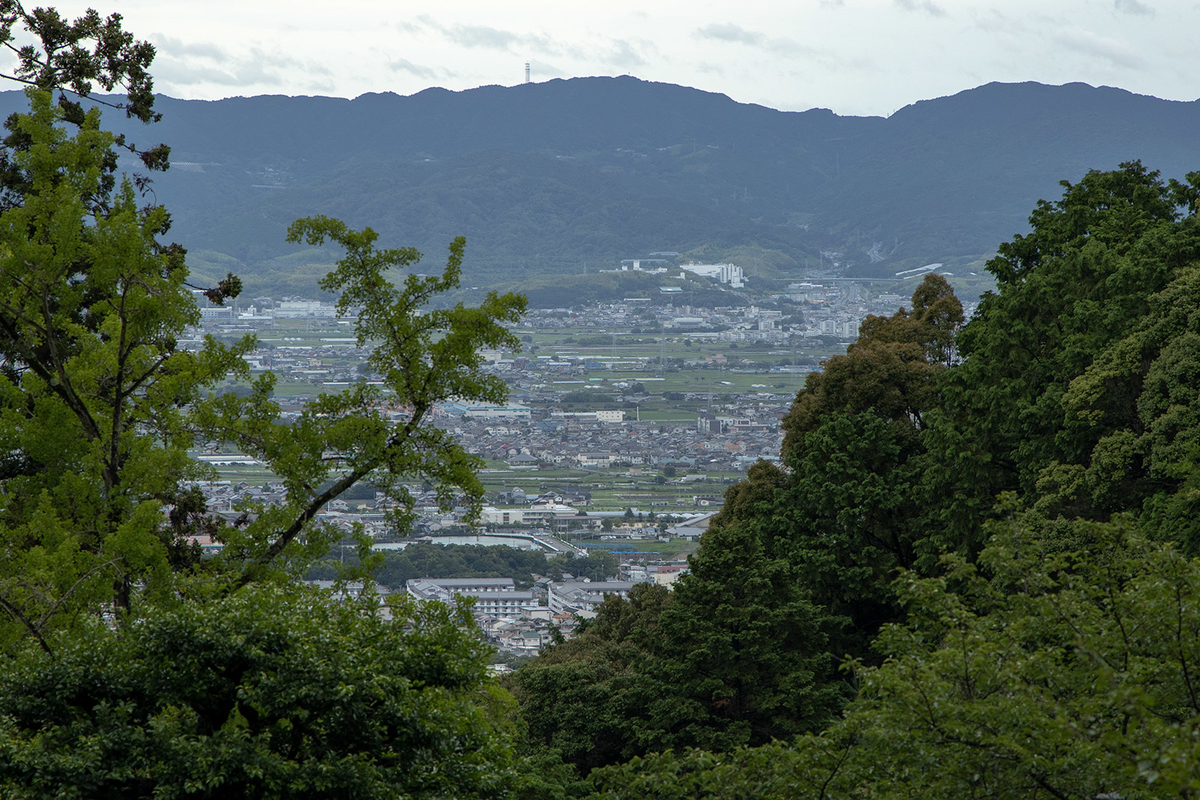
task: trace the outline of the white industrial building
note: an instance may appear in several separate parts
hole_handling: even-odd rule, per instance
[[[682,269],[697,275],[710,278],[735,288],[741,288],[744,284],[744,273],[741,267],[731,264],[689,264],[680,266]]]
[[[502,405],[462,400],[454,400],[439,404],[440,408],[444,413],[454,416],[461,416],[467,419],[500,419],[505,418],[531,420],[531,408],[520,404],[512,404]]]
[[[444,579],[423,578],[407,580],[406,585],[407,594],[421,601],[436,600],[450,604],[455,596],[475,597],[475,614],[485,614],[499,618],[516,618],[529,611],[538,609],[538,605],[532,591],[516,590],[512,578],[478,578]]]
[[[294,300],[292,301],[282,301],[274,311],[274,317],[279,318],[302,318],[306,317],[327,318],[334,318],[336,314],[336,304],[327,303],[317,300]]]
[[[501,508],[485,505],[481,510],[480,521],[486,525],[531,524],[542,522],[551,525],[557,520],[579,516],[579,511],[571,506],[555,502],[539,502],[527,507],[517,508]]]

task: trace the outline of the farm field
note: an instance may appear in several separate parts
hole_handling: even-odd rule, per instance
[[[499,495],[520,488],[529,498],[554,491],[579,503],[581,494],[591,499],[582,509],[592,513],[623,514],[628,508],[642,515],[684,517],[710,510],[719,503],[726,488],[741,478],[752,457],[735,465],[727,456],[719,465],[696,447],[705,435],[697,431],[697,418],[746,414],[745,408],[756,407],[757,424],[778,425],[763,407],[778,407],[780,414],[823,358],[844,351],[844,344],[828,338],[805,340],[802,347],[758,342],[718,342],[710,335],[681,332],[634,332],[629,328],[599,331],[593,326],[517,329],[523,351],[502,356],[509,366],[497,372],[509,382],[512,401],[532,408],[532,421],[549,421],[553,412],[586,413],[598,410],[624,410],[623,426],[563,430],[548,437],[557,447],[561,464],[533,469],[510,466],[507,460],[540,436],[536,452],[545,453],[548,438],[525,422],[518,424],[497,420],[494,427],[507,433],[483,435],[479,421],[472,426],[452,420],[443,423],[463,427],[467,445],[486,456],[480,477],[488,504],[499,504]],[[373,377],[366,365],[367,350],[358,348],[349,326],[330,319],[283,319],[257,332],[258,350],[248,359],[256,373],[269,369],[276,373],[275,397],[294,410],[306,399]],[[645,447],[645,462],[641,467],[578,468],[573,461],[578,453],[622,447],[621,441]],[[276,478],[264,466],[244,463],[223,463],[213,466],[219,479],[260,486]],[[676,453],[655,448],[658,424],[669,426]],[[224,391],[249,391],[248,381],[227,382]],[[548,362],[571,358],[572,369],[548,369]],[[242,334],[229,326],[218,335],[230,342]],[[662,469],[662,458],[680,460],[679,468]]]

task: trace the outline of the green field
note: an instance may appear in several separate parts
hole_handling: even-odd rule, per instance
[[[689,481],[672,480],[662,484],[656,482],[657,473],[649,470],[642,476],[628,476],[626,469],[596,470],[512,470],[493,462],[493,466],[485,468],[479,475],[487,497],[519,486],[531,496],[551,491],[566,493],[577,491],[590,492],[592,505],[584,509],[590,511],[622,511],[632,508],[645,515],[692,515],[709,509],[692,502],[695,497],[720,497],[731,483],[742,478],[741,472],[709,473],[705,480]],[[219,479],[236,483],[244,481],[252,485],[261,485],[277,477],[263,467],[251,465],[222,465],[214,467]]]
[[[548,375],[545,384],[561,391],[589,391],[602,395],[580,404],[561,403],[568,410],[591,410],[598,407],[625,408],[627,419],[692,424],[698,414],[716,410],[729,394],[763,392],[790,397],[803,387],[807,374],[764,371],[782,364],[811,366],[842,348],[814,341],[813,348],[776,349],[751,343],[722,343],[675,333],[638,333],[565,328],[553,330],[520,331],[527,356],[567,353],[589,360],[610,361],[613,357],[654,359],[643,368],[598,369],[563,381]],[[509,469],[505,462],[489,462],[480,477],[488,496],[519,486],[528,493],[590,491],[593,511],[614,511],[634,507],[645,513],[687,514],[700,510],[693,498],[721,496],[730,481],[741,479],[741,473],[710,475],[705,482],[660,481],[659,473],[647,468],[644,475],[629,476],[624,468],[607,471],[568,469],[530,471]],[[293,358],[288,348],[314,348],[351,343],[322,340],[351,338],[351,326],[323,320],[284,319],[259,333],[260,353]],[[332,371],[328,376],[305,377],[278,372],[275,394],[282,399],[340,390],[342,386],[326,386],[337,371],[359,375],[360,358],[346,348],[337,347],[312,356],[322,363],[305,366]],[[275,477],[264,468],[247,464],[217,467],[221,479],[261,484]],[[618,404],[616,383],[639,383],[646,393],[638,404]],[[729,361],[721,366],[682,363],[720,354]],[[246,382],[229,382],[223,390],[246,390]],[[221,337],[230,340],[237,337],[229,332]],[[694,399],[677,399],[690,392]]]

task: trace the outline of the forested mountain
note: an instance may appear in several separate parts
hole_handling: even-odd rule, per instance
[[[433,88],[414,95],[370,94],[354,99],[267,96],[207,102],[158,98],[164,121],[148,129],[114,117],[105,121],[140,142],[165,141],[172,145],[173,170],[155,179],[154,194],[175,215],[172,236],[191,250],[191,263],[201,274],[290,268],[318,258],[284,241],[291,220],[319,211],[378,229],[387,243],[410,244],[435,255],[457,234],[468,237],[467,280],[502,281],[532,273],[582,273],[661,249],[717,259],[753,253],[767,272],[819,265],[821,250],[842,252],[841,271],[856,275],[887,274],[910,264],[978,257],[1028,227],[1026,216],[1038,199],[1058,196],[1057,179],[1078,180],[1090,169],[1109,169],[1134,158],[1172,178],[1200,166],[1200,102],[1174,102],[1082,85],[994,84],[905,107],[888,118],[841,117],[828,110],[781,112],[689,88],[622,77],[577,79],[455,92]],[[4,113],[24,103],[21,93],[7,93],[0,98]]]

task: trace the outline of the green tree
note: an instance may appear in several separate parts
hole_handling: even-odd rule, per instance
[[[180,254],[157,248],[154,237],[165,229],[166,213],[160,208],[138,209],[129,180],[107,196],[101,181],[113,138],[99,129],[98,112],[88,113],[72,137],[59,126],[63,114],[44,93],[31,93],[32,112],[9,122],[25,143],[11,155],[27,179],[22,202],[0,213],[0,324],[4,365],[0,378],[0,438],[5,446],[0,503],[0,537],[4,538],[0,599],[12,618],[34,635],[81,609],[112,601],[126,609],[132,596],[174,591],[171,574],[201,568],[210,575],[223,571],[238,586],[262,576],[272,563],[299,570],[341,533],[314,525],[315,514],[329,501],[365,477],[398,500],[396,524],[406,524],[412,501],[396,476],[423,475],[449,504],[458,490],[476,505],[482,492],[473,470],[478,462],[427,420],[432,405],[451,396],[501,401],[504,383],[481,372],[480,348],[517,344],[504,325],[517,320],[525,305],[519,297],[489,295],[480,308],[454,307],[425,312],[425,300],[458,284],[464,242],[455,241],[443,276],[409,276],[400,288],[387,281],[387,269],[412,265],[421,255],[412,249],[376,250],[371,229],[357,232],[325,217],[299,221],[292,234],[315,243],[333,238],[348,252],[322,287],[341,294],[340,309],[361,308],[356,324],[360,343],[376,345],[369,362],[409,415],[396,424],[380,413],[381,392],[364,384],[313,401],[292,425],[279,422],[271,375],[264,375],[245,396],[204,394],[229,372],[248,377],[241,355],[253,347],[250,339],[228,348],[210,339],[199,352],[178,349],[177,337],[198,319]],[[206,474],[186,453],[199,434],[207,440],[230,441],[263,459],[286,484],[289,502],[275,508],[246,508],[255,518],[243,528],[206,522],[201,500],[185,483]],[[185,539],[199,525],[206,526],[227,545],[219,558],[202,563]]]
[[[833,672],[835,661],[828,655],[825,613],[813,604],[787,561],[766,557],[755,532],[737,525],[709,530],[699,553],[689,559],[689,572],[676,581],[673,600],[658,618],[659,632],[649,647],[654,656],[640,668],[658,689],[637,726],[643,751],[690,746],[722,752],[740,745],[757,745],[801,733],[821,730],[845,699],[844,688]]]
[[[336,603],[288,583],[342,533],[313,521],[323,505],[364,478],[400,501],[395,522],[406,523],[412,503],[396,476],[423,475],[447,505],[458,497],[477,506],[482,492],[473,470],[477,462],[427,419],[433,404],[450,397],[502,400],[505,386],[483,372],[480,348],[517,345],[507,327],[524,311],[521,297],[489,295],[481,307],[424,308],[431,298],[458,285],[464,242],[454,241],[444,274],[391,282],[388,269],[409,267],[421,257],[414,249],[376,250],[376,235],[321,217],[299,220],[290,235],[314,244],[334,240],[347,254],[321,286],[339,295],[342,314],[356,308],[359,342],[376,346],[369,363],[407,412],[399,422],[381,412],[381,394],[363,384],[316,400],[290,426],[280,420],[270,374],[255,381],[249,392],[217,394],[212,389],[228,373],[249,378],[243,359],[253,340],[226,347],[210,339],[196,352],[179,348],[180,333],[199,320],[180,246],[158,243],[170,220],[164,208],[137,205],[145,178],[117,178],[117,147],[140,153],[147,168],[166,167],[166,149],[143,152],[99,128],[100,116],[62,94],[125,85],[130,115],[153,120],[147,67],[154,51],[121,31],[119,15],[103,21],[92,11],[70,24],[53,11],[0,0],[0,41],[18,50],[18,78],[30,83],[30,112],[10,117],[0,167],[0,600],[8,618],[0,628],[4,683],[0,690],[0,791],[5,797],[86,796],[157,797],[489,797],[506,795],[512,783],[508,697],[482,678],[487,651],[472,630],[468,609],[414,608],[394,598],[389,621],[378,603]],[[192,479],[212,476],[186,452],[199,439],[238,444],[258,456],[286,483],[287,502],[272,508],[246,504],[242,521],[228,526],[208,513]],[[216,558],[202,559],[187,537],[203,529],[227,545]],[[218,302],[239,288],[232,276],[207,294]],[[41,44],[17,49],[12,43],[21,25]],[[361,536],[363,566],[373,565]]]
[[[991,526],[993,535],[976,568],[958,559],[946,579],[906,579],[901,591],[911,612],[909,626],[887,630],[879,645],[889,658],[884,666],[861,672],[862,698],[847,718],[847,731],[855,731],[853,767],[837,780],[860,785],[869,780],[880,797],[908,793],[929,797],[961,797],[965,791],[1004,797],[1182,797],[1197,790],[1194,732],[1200,715],[1193,679],[1200,662],[1196,633],[1200,628],[1200,612],[1194,600],[1200,587],[1200,563],[1138,535],[1128,521],[1045,525],[1032,517]]]
[[[448,432],[431,424],[429,414],[436,404],[454,397],[498,403],[508,395],[502,379],[484,372],[480,350],[501,347],[518,348],[519,340],[505,326],[518,320],[525,310],[524,297],[490,293],[479,307],[424,308],[430,298],[459,286],[465,240],[455,239],[443,275],[407,275],[399,287],[388,281],[388,270],[412,266],[422,257],[414,248],[376,249],[377,234],[369,228],[354,232],[338,220],[315,216],[292,224],[290,239],[316,245],[332,240],[346,251],[320,287],[339,294],[338,313],[357,312],[355,330],[360,346],[374,346],[368,361],[390,393],[388,400],[407,410],[403,421],[393,422],[382,411],[382,389],[361,383],[339,394],[326,394],[310,403],[292,425],[278,422],[278,405],[270,398],[275,376],[263,375],[248,398],[225,394],[197,407],[198,427],[212,438],[230,441],[269,464],[288,489],[287,504],[257,509],[258,517],[243,530],[229,533],[222,559],[239,570],[238,585],[253,581],[272,565],[296,557],[300,567],[327,546],[335,531],[323,531],[312,523],[319,509],[357,482],[366,480],[398,502],[390,517],[401,530],[411,523],[414,499],[399,479],[418,476],[435,488],[441,505],[449,507],[458,495],[477,510],[484,493],[475,473],[482,460],[467,453]]]
[[[527,747],[556,752],[581,774],[657,750],[692,746],[721,751],[821,729],[847,699],[846,685],[835,674],[827,648],[827,615],[811,603],[788,563],[765,557],[754,535],[738,527],[709,531],[716,544],[706,543],[672,593],[660,586],[636,585],[626,601],[611,596],[575,638],[546,650],[538,659],[521,667],[509,680],[528,730]]]
[[[925,439],[930,414],[936,414],[940,401],[938,383],[954,359],[954,335],[962,320],[962,307],[943,277],[929,274],[912,294],[912,310],[902,309],[889,318],[868,317],[846,354],[826,360],[823,372],[810,374],[784,421],[783,467],[761,462],[748,470],[747,479],[727,490],[725,507],[713,522],[714,526],[743,525],[755,531],[767,556],[792,563],[815,603],[850,622],[829,643],[837,655],[869,656],[868,644],[882,623],[898,619],[901,613],[888,587],[897,569],[918,567],[928,570],[936,565],[936,540],[931,541],[921,491],[925,467]]]
[[[505,546],[445,545],[419,542],[410,544],[402,550],[388,550],[371,575],[380,584],[401,591],[407,580],[415,578],[511,577],[519,587],[532,585],[532,573],[544,574],[547,570],[547,559],[543,553]],[[332,578],[338,575],[333,562],[325,561],[312,573],[314,577]]]
[[[102,182],[104,163],[111,153],[112,136],[100,130],[98,112],[87,113],[73,137],[58,126],[64,112],[52,106],[49,94],[30,90],[31,112],[11,119],[8,127],[27,144],[10,155],[26,181],[21,203],[0,211],[0,355],[0,436],[5,454],[0,480],[1,598],[7,610],[33,632],[76,604],[113,598],[124,607],[133,583],[140,579],[151,593],[164,588],[163,574],[190,567],[197,557],[161,512],[165,503],[185,504],[180,484],[203,473],[185,452],[194,439],[185,409],[229,371],[244,372],[240,356],[251,344],[224,347],[211,339],[197,352],[177,348],[177,337],[200,317],[184,281],[182,258],[159,250],[153,237],[165,230],[167,215],[161,208],[137,209],[135,193],[128,179],[109,193]]]
[[[505,681],[521,705],[521,718],[526,727],[525,750],[554,753],[583,774],[598,766],[618,763],[646,751],[633,734],[632,721],[637,718],[653,695],[637,671],[658,631],[658,618],[672,597],[664,586],[636,585],[626,601],[610,596],[575,638],[548,648],[535,660],[523,666]]]
[[[586,578],[593,581],[605,581],[616,575],[618,563],[616,557],[607,550],[597,549],[589,552],[584,558],[571,554],[563,554],[546,559],[543,571],[550,576],[561,576],[567,574],[580,578]]]
[[[65,118],[74,125],[82,125],[86,116],[78,97],[125,112],[125,116],[145,122],[157,121],[162,116],[154,111],[153,81],[148,69],[156,53],[152,44],[137,40],[122,28],[122,16],[114,13],[104,20],[92,8],[73,21],[63,17],[56,9],[41,7],[28,12],[20,0],[0,1],[0,43],[17,55],[14,73],[4,77],[49,93],[57,92],[56,99]],[[5,205],[18,203],[23,190],[23,168],[12,162],[10,152],[0,154],[0,183],[6,192]],[[164,144],[141,150],[121,136],[114,138],[114,143],[138,156],[143,165],[152,170],[166,169],[170,150]],[[99,166],[101,192],[94,198],[102,207],[106,192],[115,187],[116,157],[109,157]],[[96,85],[105,92],[123,89],[125,102],[92,94]],[[5,146],[22,149],[21,133],[11,130]]]
[[[811,372],[783,424],[786,436],[783,452],[790,453],[803,448],[805,436],[820,425],[828,415],[839,413],[859,414],[872,413],[886,421],[904,424],[920,432],[926,425],[925,414],[938,406],[937,378],[954,360],[955,335],[963,320],[961,304],[943,277],[930,273],[912,295],[912,310],[901,309],[891,317],[868,316],[861,325],[858,339],[847,348],[847,354],[827,359],[822,372]]]
[[[949,559],[945,577],[923,579],[909,572],[900,582],[900,593],[909,612],[907,624],[885,628],[877,643],[887,658],[879,667],[856,669],[862,690],[841,719],[822,734],[740,751],[718,758],[700,750],[654,755],[591,773],[595,797],[706,798],[952,798],[971,797],[1056,799],[1189,797],[1199,790],[1195,733],[1200,717],[1194,678],[1200,668],[1200,562],[1141,535],[1129,521],[1050,523],[1029,514],[989,525],[990,541],[974,566],[959,556]]]
[[[579,794],[591,800],[625,800],[630,797],[648,800],[792,800],[828,797],[828,769],[824,760],[815,757],[811,739],[806,739],[807,747],[799,751],[787,743],[775,742],[757,747],[743,747],[722,754],[695,748],[678,751],[670,750],[634,758],[625,763],[597,769],[588,775],[587,783],[591,791],[584,790]]]
[[[0,542],[0,603],[19,629],[39,635],[83,608],[111,600],[124,607],[135,584],[150,595],[168,588],[163,573],[190,567],[199,551],[184,545],[183,533],[196,527],[197,494],[181,489],[181,482],[200,473],[182,450],[191,439],[181,411],[227,370],[238,369],[242,347],[224,348],[211,341],[197,353],[177,351],[177,335],[199,317],[185,284],[184,248],[157,241],[169,229],[170,216],[155,204],[137,207],[137,192],[149,186],[146,177],[118,180],[117,147],[135,153],[148,170],[167,168],[167,147],[141,148],[99,129],[99,111],[86,112],[78,97],[113,106],[144,122],[156,120],[148,66],[155,50],[122,30],[119,14],[104,20],[90,10],[72,22],[46,7],[27,11],[19,1],[0,2],[0,41],[17,54],[13,79],[29,85],[30,112],[8,117],[0,158],[0,415],[4,454],[0,461]],[[240,284],[232,276],[207,294],[216,302],[236,293]],[[91,97],[94,85],[105,91],[123,90],[126,101]],[[18,632],[0,625],[0,639],[11,641]],[[159,510],[168,502],[178,511],[163,519]]]
[[[1196,490],[1200,480],[1200,349],[1200,269],[1195,264],[1181,269],[1176,278],[1161,292],[1150,298],[1148,312],[1130,335],[1109,345],[1080,376],[1073,380],[1063,398],[1064,433],[1096,442],[1078,462],[1055,461],[1042,470],[1035,507],[1045,515],[1089,514],[1103,515],[1126,509],[1140,511],[1143,528],[1178,542],[1190,556],[1200,552],[1200,512]]]
[[[1134,161],[1110,172],[1091,171],[1077,185],[1065,182],[1061,200],[1039,203],[1030,218],[1031,232],[1002,245],[987,267],[996,277],[999,291],[985,295],[976,314],[956,341],[963,361],[948,372],[944,387],[946,417],[933,426],[927,442],[934,455],[926,480],[937,511],[930,526],[945,531],[945,545],[976,553],[982,543],[971,540],[1000,492],[1016,491],[1031,505],[1042,495],[1059,493],[1063,513],[1101,518],[1121,506],[1132,510],[1140,500],[1135,491],[1128,504],[1069,488],[1102,439],[1117,429],[1142,425],[1133,409],[1139,390],[1127,382],[1115,383],[1102,408],[1084,418],[1063,411],[1071,383],[1089,370],[1098,355],[1135,332],[1151,308],[1151,298],[1178,277],[1180,270],[1200,258],[1200,224],[1196,219],[1200,173],[1191,173],[1186,184],[1168,181]]]
[[[185,603],[169,608],[149,608],[133,623],[113,632],[98,621],[81,631],[48,636],[54,654],[33,650],[5,669],[0,680],[0,792],[7,798],[86,797],[275,798],[507,797],[515,775],[504,696],[485,675],[489,651],[477,638],[468,606],[414,605],[393,597],[388,618],[376,598],[336,602],[312,590],[262,586],[207,604]]]

